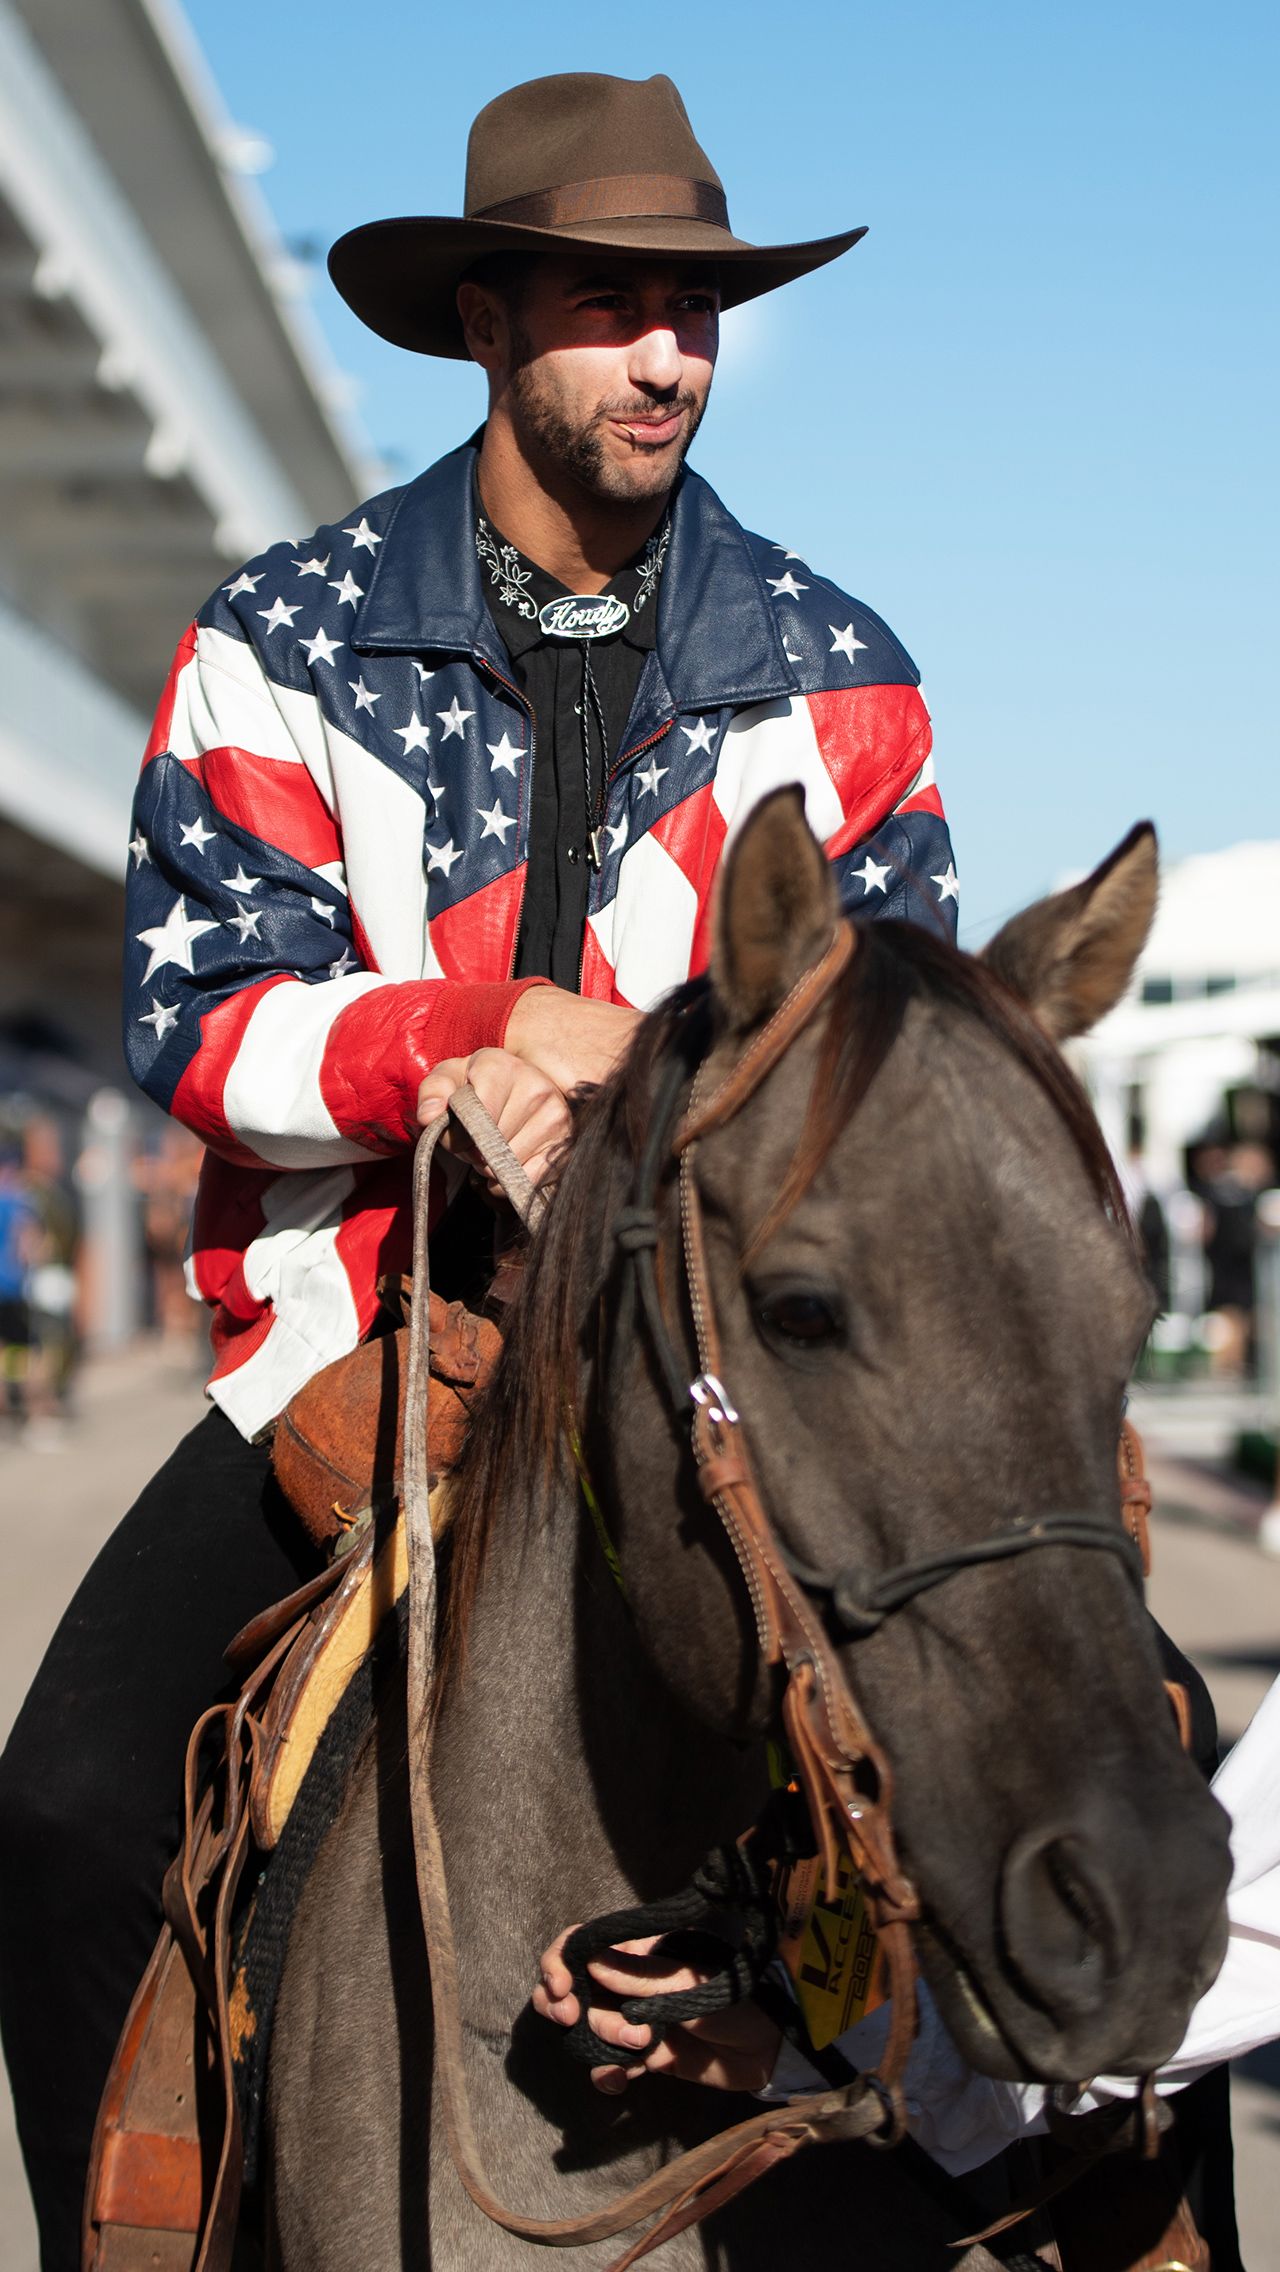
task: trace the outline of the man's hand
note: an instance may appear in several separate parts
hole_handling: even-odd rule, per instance
[[[438,1063],[420,1084],[417,1103],[418,1122],[425,1127],[440,1117],[455,1089],[470,1083],[532,1182],[536,1184],[546,1176],[557,1150],[570,1134],[571,1117],[563,1090],[548,1075],[505,1048],[490,1048]],[[440,1140],[450,1149],[479,1167],[478,1155],[460,1127],[455,1125]]]
[[[505,1048],[552,1080],[565,1096],[581,1084],[601,1082],[611,1073],[624,1054],[643,1013],[625,1006],[590,1000],[552,986],[531,987],[518,998],[506,1025]]]
[[[647,2050],[652,2038],[649,2028],[627,2022],[614,2010],[590,2008],[589,2021],[598,2035],[644,2063],[642,2068],[603,2065],[590,2071],[595,2088],[613,2096],[623,2091],[638,2072],[662,2073],[736,2092],[761,2090],[773,2071],[781,2038],[779,2030],[753,2002],[747,2001],[710,2016],[669,2028],[664,2041]],[[621,1943],[609,1958],[593,1961],[590,1975],[608,1989],[628,1997],[700,1986],[705,1976],[686,1965],[664,1962],[656,1938]],[[565,2027],[574,2025],[580,2009],[562,1953],[572,1926],[559,1935],[540,1959],[540,1977],[531,1997],[537,2014]]]

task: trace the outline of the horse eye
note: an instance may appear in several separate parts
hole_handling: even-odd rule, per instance
[[[843,1337],[844,1321],[840,1305],[831,1295],[812,1288],[783,1288],[759,1298],[756,1307],[757,1322],[767,1339],[790,1350],[815,1350]]]

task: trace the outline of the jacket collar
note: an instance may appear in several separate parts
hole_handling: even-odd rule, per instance
[[[703,479],[686,470],[673,497],[671,539],[659,593],[656,655],[646,665],[628,738],[656,731],[675,712],[694,711],[766,701],[794,692],[797,684],[746,535]],[[444,457],[401,491],[388,520],[372,576],[352,627],[351,647],[363,652],[441,651],[472,655],[505,679],[510,666],[484,597],[474,539],[476,446],[474,439]]]

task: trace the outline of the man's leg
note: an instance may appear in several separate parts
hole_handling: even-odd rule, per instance
[[[53,1638],[0,1762],[0,2017],[23,2148],[40,2228],[42,2272],[78,2272],[83,2188],[98,2099],[124,2017],[159,1928],[161,1877],[177,1845],[184,1750],[196,1716],[230,1686],[221,1651],[240,1625],[314,1572],[319,1560],[274,1488],[265,1447],[251,1447],[216,1410],[185,1438],[102,1549]]]

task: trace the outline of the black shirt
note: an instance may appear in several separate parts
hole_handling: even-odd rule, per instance
[[[624,751],[625,730],[646,654],[655,645],[658,583],[667,547],[669,524],[665,519],[638,556],[611,581],[602,595],[625,605],[629,616],[615,634],[590,638],[554,636],[541,619],[551,604],[566,597],[568,589],[519,552],[479,514],[476,539],[488,606],[511,661],[513,676],[532,709],[532,775],[526,884],[514,975],[546,975],[563,988],[578,990],[592,860],[591,836],[601,825],[608,778]]]

